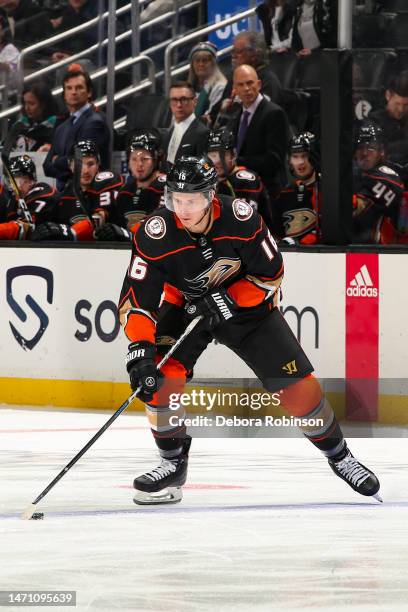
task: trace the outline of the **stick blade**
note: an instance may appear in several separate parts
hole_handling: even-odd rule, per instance
[[[21,519],[25,520],[29,520],[31,519],[33,514],[36,510],[37,506],[36,504],[30,504],[24,511],[21,515]]]

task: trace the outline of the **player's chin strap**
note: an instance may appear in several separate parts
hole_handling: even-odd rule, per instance
[[[36,505],[40,502],[55,485],[73,466],[87,451],[106,430],[133,401],[137,397],[141,390],[140,385],[128,398],[88,442],[50,483],[24,511],[21,516],[22,519],[32,519],[36,509]],[[202,316],[197,316],[187,327],[178,339],[158,364],[157,367],[158,370],[166,363],[171,356],[202,319]]]

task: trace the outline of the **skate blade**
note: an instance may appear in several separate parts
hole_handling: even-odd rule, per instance
[[[372,496],[374,498],[381,503],[383,503],[383,500],[379,494],[380,493],[377,493]]]
[[[133,499],[134,503],[138,505],[149,505],[170,504],[179,503],[182,499],[182,491],[181,487],[169,487],[161,491],[153,493],[149,493],[141,491],[137,491]]]

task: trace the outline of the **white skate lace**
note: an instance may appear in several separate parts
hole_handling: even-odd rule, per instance
[[[160,465],[144,475],[147,479],[148,478],[153,481],[156,481],[169,475],[175,472],[177,467],[175,463],[166,459],[162,459],[162,461]]]
[[[354,485],[358,487],[371,475],[354,457],[350,456],[346,456],[343,460],[335,463],[336,469],[346,478]]]

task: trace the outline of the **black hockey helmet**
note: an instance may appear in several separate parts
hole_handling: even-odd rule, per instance
[[[385,146],[385,137],[383,129],[377,124],[373,122],[365,122],[359,129],[356,136],[355,143],[356,148],[361,145],[365,145],[374,144],[381,146]]]
[[[202,193],[206,198],[209,206],[214,195],[218,179],[216,170],[212,162],[208,157],[204,155],[200,157],[190,156],[183,156],[178,159],[167,174],[165,197],[165,206],[171,210],[174,210],[171,195],[173,192],[194,194],[195,193]]]
[[[131,137],[128,146],[128,157],[131,152],[141,149],[146,150],[152,153],[156,156],[161,152],[161,139],[160,134],[157,130],[153,129],[146,130],[140,130],[134,133]]]
[[[27,176],[35,181],[37,180],[36,167],[34,162],[29,155],[23,155],[17,156],[10,159],[10,171],[13,177],[20,176]]]
[[[234,135],[232,131],[225,129],[213,131],[209,134],[207,142],[207,152],[223,150],[225,151],[230,150],[234,150],[235,146],[235,139]]]
[[[310,132],[304,132],[292,137],[289,143],[288,152],[289,157],[296,153],[308,153],[310,162],[316,171],[320,169],[320,156],[319,149],[316,136]]]
[[[93,157],[97,159],[98,163],[100,163],[100,155],[99,150],[97,146],[93,141],[89,140],[84,140],[76,143],[72,146],[68,154],[68,159],[73,160],[77,151],[82,158],[87,157]]]

